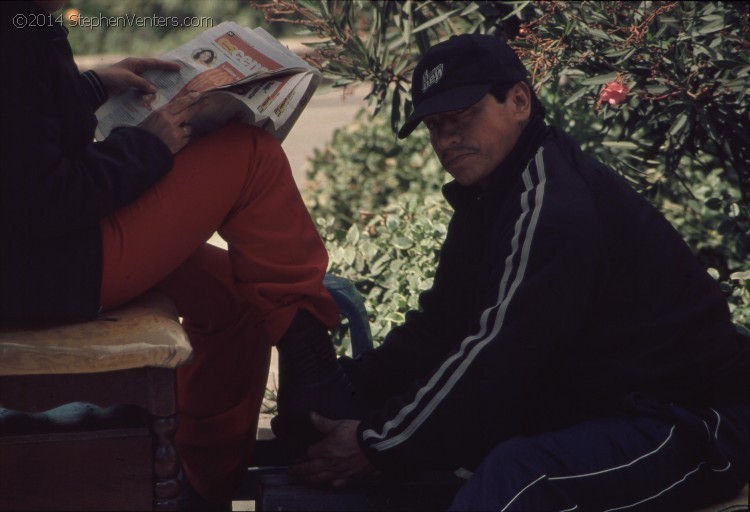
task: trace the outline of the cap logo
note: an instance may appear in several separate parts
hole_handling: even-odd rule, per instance
[[[425,70],[422,79],[422,93],[424,93],[428,88],[437,83],[442,79],[443,75],[443,64],[441,63],[431,70],[429,71]]]

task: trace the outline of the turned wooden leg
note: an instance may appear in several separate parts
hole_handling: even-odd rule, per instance
[[[154,473],[154,509],[158,511],[175,511],[179,509],[178,500],[180,493],[180,484],[178,478],[180,466],[174,442],[174,438],[177,427],[177,421],[175,416],[160,418],[154,421],[153,430],[155,438]]]

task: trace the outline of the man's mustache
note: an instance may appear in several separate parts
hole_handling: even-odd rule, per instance
[[[477,152],[476,148],[465,146],[456,146],[445,149],[440,155],[440,160],[442,163],[446,163],[457,156],[465,154],[472,153],[472,154]]]

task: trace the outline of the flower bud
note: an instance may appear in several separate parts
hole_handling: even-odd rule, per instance
[[[611,105],[617,105],[622,103],[626,100],[627,96],[630,91],[628,87],[617,81],[606,83],[601,93],[596,105],[598,106],[605,102]]]

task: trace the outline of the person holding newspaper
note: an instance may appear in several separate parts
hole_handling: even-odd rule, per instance
[[[578,144],[558,128],[544,124],[544,111],[529,83],[526,69],[509,46],[490,34],[454,36],[428,49],[414,70],[412,84],[413,111],[398,134],[403,139],[423,121],[437,156],[453,179],[443,191],[454,210],[431,289],[421,296],[419,310],[407,313],[404,324],[392,330],[379,347],[343,364],[353,384],[374,406],[365,417],[342,421],[313,416],[324,439],[307,450],[310,459],[293,465],[292,473],[312,482],[342,484],[378,469],[403,471],[405,467],[458,470],[471,476],[455,496],[451,509],[510,511],[584,510],[688,510],[732,498],[750,479],[750,340],[735,332],[724,295],[667,220],[613,171],[580,151]]]
[[[65,28],[48,15],[63,2],[31,2],[1,2],[2,69],[7,71],[2,83],[0,202],[0,325],[30,325],[89,320],[154,288],[174,300],[194,350],[193,362],[178,370],[178,427],[176,442],[181,463],[200,509],[229,506],[229,493],[254,445],[259,410],[265,389],[271,346],[276,344],[283,360],[282,390],[294,400],[285,401],[285,415],[304,419],[310,409],[340,418],[359,413],[335,356],[327,329],[339,322],[339,310],[321,282],[327,266],[327,253],[298,191],[285,156],[277,140],[261,129],[232,123],[194,141],[191,137],[191,120],[201,106],[190,94],[153,111],[139,126],[115,128],[103,141],[93,142],[96,125],[95,109],[109,97],[132,87],[149,95],[155,87],[140,75],[148,69],[176,70],[176,64],[155,59],[130,58],[110,67],[80,74],[73,60]],[[205,243],[216,230],[228,242],[228,252]],[[30,26],[16,22],[20,18],[47,21]]]

